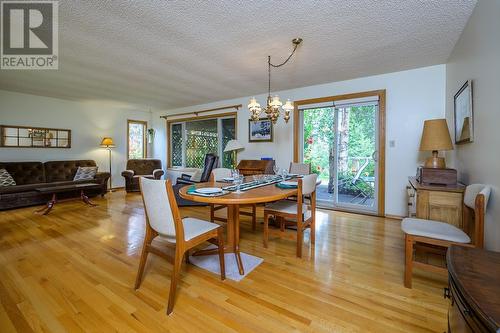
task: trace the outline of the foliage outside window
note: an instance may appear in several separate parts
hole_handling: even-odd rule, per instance
[[[232,117],[215,118],[174,123],[171,124],[170,131],[171,148],[170,155],[171,166],[178,167],[203,168],[204,164],[205,154],[212,153],[221,157],[220,162],[221,167],[231,168],[232,164],[232,154],[223,152],[224,148],[228,141],[235,138],[236,134],[236,119]]]
[[[128,159],[137,159],[146,158],[146,143],[147,123],[142,121],[136,121],[128,120]]]
[[[359,190],[350,183],[365,162],[369,162],[362,172],[361,177],[375,177],[375,162],[371,156],[376,149],[375,145],[376,115],[376,105],[363,105],[338,108],[328,107],[303,110],[303,162],[311,164],[312,172],[317,173],[320,180],[328,183],[328,192],[332,193],[334,185],[335,159],[335,149],[338,149],[338,173],[339,193],[356,195]],[[334,112],[338,112],[338,122],[337,131],[335,131],[334,118]],[[372,193],[374,189],[364,183],[357,186],[366,186],[365,192]]]

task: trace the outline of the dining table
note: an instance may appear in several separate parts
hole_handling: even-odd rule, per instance
[[[230,184],[223,182],[205,182],[182,187],[179,191],[180,197],[189,200],[202,203],[222,205],[227,206],[226,240],[224,249],[225,253],[234,253],[238,269],[240,275],[244,275],[244,269],[240,254],[239,242],[240,238],[239,212],[240,206],[273,202],[297,195],[297,188],[280,188],[273,183],[239,192],[233,191],[223,195],[217,196],[201,196],[192,193],[194,185],[195,189],[212,187],[225,188]],[[205,255],[212,255],[217,254],[217,249],[205,249],[193,253],[194,256]],[[247,177],[244,181],[249,181],[251,177]]]

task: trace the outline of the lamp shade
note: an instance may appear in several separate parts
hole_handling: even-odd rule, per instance
[[[224,150],[224,152],[228,152],[243,149],[244,147],[244,146],[236,140],[230,140],[227,144]]]
[[[114,148],[115,146],[115,145],[112,138],[108,137],[104,137],[101,142],[100,146],[106,148]]]
[[[449,132],[447,124],[446,119],[434,119],[430,120],[425,120],[420,145],[420,151],[429,151],[452,150],[453,148],[453,144]]]

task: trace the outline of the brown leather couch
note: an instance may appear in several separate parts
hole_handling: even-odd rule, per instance
[[[79,181],[72,181],[79,166],[83,167],[96,166],[95,160],[72,160],[70,161],[28,162],[0,162],[0,169],[6,169],[14,179],[17,185],[13,186],[0,187],[0,210],[36,205],[45,204],[50,198],[50,194],[43,194],[35,190],[40,188],[81,183],[97,183],[102,185],[99,190],[90,190],[84,193],[90,197],[98,195],[104,195],[107,191],[107,183],[110,176],[108,172],[98,172],[93,180]],[[76,188],[74,192],[66,192],[60,195],[57,199],[62,199],[70,197],[76,197],[81,194]]]
[[[125,187],[127,192],[136,192],[140,191],[139,182],[139,177],[144,177],[150,179],[160,179],[164,172],[162,169],[161,160],[155,159],[131,159],[127,161],[127,170],[123,171],[122,175],[125,179]]]

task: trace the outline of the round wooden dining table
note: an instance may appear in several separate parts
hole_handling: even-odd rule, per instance
[[[241,205],[257,204],[271,202],[283,199],[292,196],[297,195],[297,189],[283,189],[278,187],[274,184],[270,184],[264,186],[240,192],[242,193],[231,192],[225,195],[212,197],[206,197],[186,193],[192,185],[183,186],[179,191],[179,195],[185,199],[197,202],[212,204],[227,205],[227,221],[225,251],[227,253],[234,253],[240,275],[244,275],[244,268],[241,260],[239,246],[240,231],[239,220],[239,210]],[[193,185],[197,188],[210,187],[225,187],[232,184],[217,182],[206,182]],[[217,253],[217,249],[211,249],[198,251],[192,255],[211,255]]]

